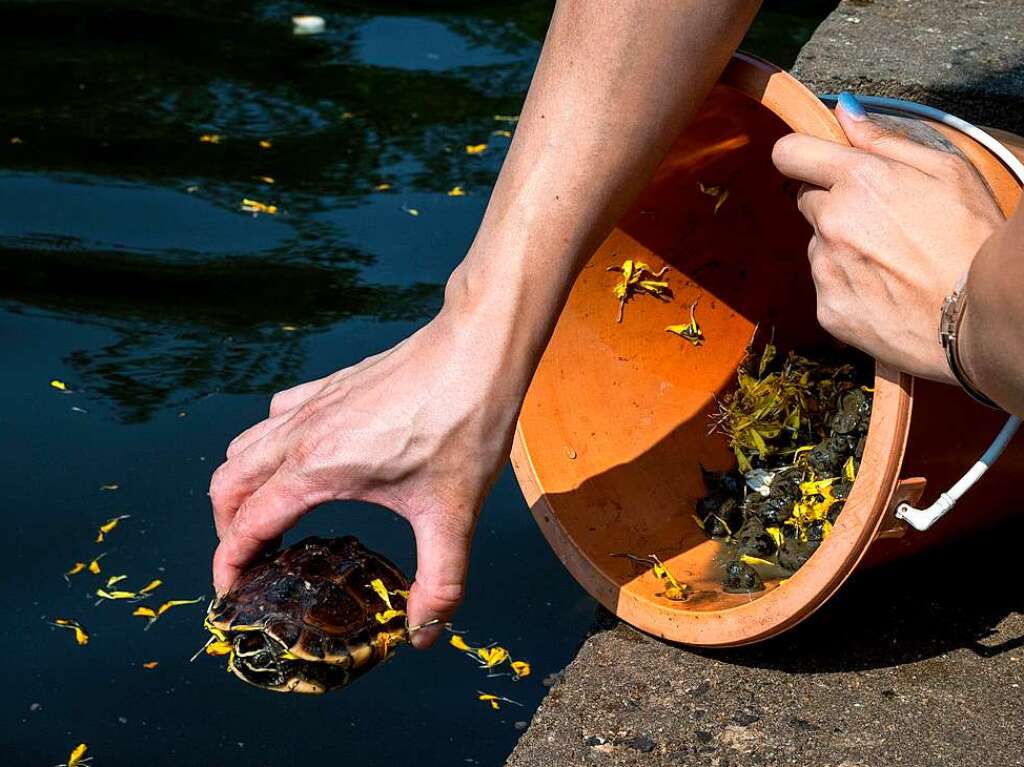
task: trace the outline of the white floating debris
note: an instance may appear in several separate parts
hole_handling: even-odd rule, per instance
[[[323,17],[312,15],[298,15],[292,17],[294,34],[299,35],[312,35],[322,33],[325,29],[325,21]]]
[[[766,497],[770,495],[771,487],[771,483],[775,476],[775,472],[769,472],[763,469],[755,469],[745,474],[746,485],[753,491],[761,495]]]

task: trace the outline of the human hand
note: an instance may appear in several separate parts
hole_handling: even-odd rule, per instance
[[[480,505],[506,458],[522,393],[501,390],[505,379],[489,369],[478,325],[444,310],[435,320],[390,350],[327,377],[280,392],[271,401],[269,417],[239,435],[229,446],[226,461],[213,475],[210,490],[219,542],[214,558],[213,574],[216,593],[224,593],[260,550],[292,527],[305,512],[320,504],[337,499],[357,499],[387,506],[410,522],[417,542],[418,567],[408,603],[409,625],[448,619],[462,599],[472,536]],[[435,640],[440,629],[424,629],[413,636],[414,646],[427,647]]]
[[[808,252],[817,294],[817,317],[828,333],[899,369],[921,377],[955,384],[937,335],[942,302],[966,273],[980,247],[1004,220],[981,176],[965,160],[953,154],[923,146],[873,121],[852,95],[842,94],[836,114],[852,147],[794,133],[777,141],[772,160],[781,173],[803,182],[797,205],[814,229]]]

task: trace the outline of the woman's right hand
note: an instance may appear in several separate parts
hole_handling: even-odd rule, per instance
[[[408,604],[410,626],[450,618],[463,596],[472,534],[481,504],[507,457],[524,386],[510,388],[500,369],[488,368],[490,338],[473,318],[449,306],[425,327],[390,350],[331,375],[276,394],[267,418],[236,437],[227,449],[227,460],[213,475],[210,490],[220,543],[214,557],[213,572],[216,591],[223,594],[260,551],[294,525],[305,512],[330,500],[357,499],[385,506],[408,520],[416,537],[418,565]],[[439,633],[428,629],[417,633],[413,640],[417,647],[429,646]]]

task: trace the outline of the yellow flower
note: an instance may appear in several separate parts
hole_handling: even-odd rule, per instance
[[[613,271],[621,273],[621,279],[612,289],[613,294],[619,301],[618,322],[622,322],[625,303],[636,294],[647,294],[663,300],[668,300],[672,295],[667,282],[660,279],[670,268],[666,265],[657,272],[651,272],[650,268],[646,263],[627,259],[618,267],[608,267],[608,271]]]
[[[509,659],[509,652],[504,648],[499,646],[495,646],[491,648],[477,648],[476,653],[481,661],[481,665],[486,668],[492,668],[504,662]]]
[[[462,636],[453,633],[449,640],[449,644],[453,647],[464,652],[475,652],[464,640]]]
[[[86,757],[87,747],[86,743],[80,743],[73,749],[69,755],[67,762],[57,767],[79,767],[91,761],[92,757]]]
[[[50,623],[57,627],[67,629],[73,631],[77,645],[83,646],[88,644],[90,637],[86,630],[76,621],[70,619],[58,618]]]
[[[700,327],[695,318],[695,311],[697,304],[696,300],[690,306],[690,319],[688,323],[668,326],[664,330],[680,336],[695,346],[699,346],[703,344],[704,340],[704,336]]]
[[[108,520],[100,526],[95,541],[97,543],[102,543],[105,539],[106,534],[110,533],[119,523],[121,521],[130,517],[130,515],[121,515]]]
[[[397,617],[403,616],[406,614],[404,610],[393,609],[389,608],[383,612],[376,612],[375,619],[381,624],[385,624]]]
[[[713,214],[717,214],[719,209],[727,199],[730,191],[719,186],[706,186],[702,183],[698,182],[699,189],[704,194],[715,198],[715,202]]]
[[[267,204],[253,199],[243,198],[241,205],[241,210],[255,214],[264,213],[270,215],[276,215],[278,211],[277,205]]]

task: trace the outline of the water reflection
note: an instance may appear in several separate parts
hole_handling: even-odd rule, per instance
[[[298,38],[291,33],[291,6],[277,3],[135,4],[120,2],[1,4],[0,46],[10,66],[1,88],[7,134],[0,145],[0,245],[0,298],[8,306],[41,308],[116,331],[116,343],[77,351],[68,360],[90,390],[109,398],[120,418],[136,421],[213,391],[265,392],[293,379],[303,360],[301,331],[283,339],[276,325],[286,321],[313,330],[353,316],[423,320],[436,309],[445,277],[462,252],[508,143],[493,115],[518,113],[551,6],[546,0],[523,3],[432,3],[433,15],[424,17],[422,4],[383,3],[313,9],[328,20],[325,35]],[[482,199],[468,209],[434,204],[414,235],[407,231],[409,209],[459,184]],[[243,197],[277,205],[279,216],[249,217],[238,210]],[[396,285],[362,281],[358,268],[372,265]],[[407,252],[418,237],[431,239],[432,255]],[[480,157],[464,153],[468,143],[489,143]],[[209,132],[219,136],[217,144],[198,141]],[[353,243],[373,241],[372,252]]]
[[[10,727],[9,750],[17,764],[54,764],[81,738],[101,764],[312,764],[327,761],[357,764],[500,764],[545,691],[540,679],[565,665],[592,618],[592,601],[576,586],[541,538],[506,470],[487,502],[475,541],[467,602],[458,617],[475,641],[503,641],[534,663],[535,676],[516,684],[482,677],[449,647],[397,660],[343,693],[317,702],[265,695],[187,658],[202,639],[196,612],[173,613],[146,634],[128,611],[93,607],[95,582],[80,580],[69,589],[59,574],[95,549],[97,521],[130,512],[103,567],[148,578],[160,573],[175,597],[206,593],[213,539],[206,488],[228,438],[266,414],[266,393],[355,361],[397,341],[437,310],[444,280],[471,240],[508,142],[493,115],[518,113],[552,1],[319,3],[302,7],[328,19],[324,36],[296,38],[290,32],[294,5],[277,2],[7,2],[0,0],[0,100],[0,366],[7,380],[0,443],[7,462],[13,557],[6,570],[6,593],[18,595],[0,633],[0,646],[15,663],[0,710]],[[416,563],[406,524],[363,504],[339,504],[307,516],[296,535],[355,533],[412,573]],[[83,619],[96,641],[74,648],[39,620],[57,614]],[[523,703],[495,713],[476,699],[481,684]],[[243,197],[278,206],[278,215],[254,217],[239,210]],[[67,397],[46,385],[57,376],[75,391]],[[785,39],[811,16],[785,18]],[[463,146],[485,142],[486,153],[468,156]],[[469,194],[455,199],[444,194],[457,183]],[[145,672],[139,664],[157,658],[160,668]],[[199,142],[202,133],[223,136],[218,143]],[[111,425],[107,412],[131,427]]]

